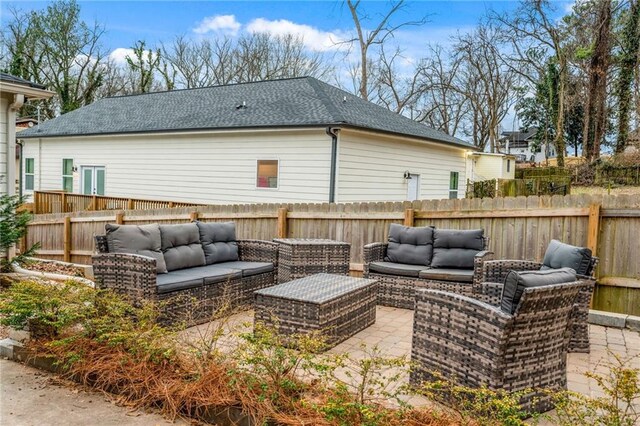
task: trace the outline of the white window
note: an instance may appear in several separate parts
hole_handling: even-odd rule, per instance
[[[29,191],[33,191],[35,186],[35,165],[34,158],[25,158],[25,176],[24,189]]]
[[[62,159],[62,190],[69,193],[73,192],[73,159]]]
[[[450,176],[449,195],[449,199],[457,199],[458,197],[458,188],[459,172],[450,172]]]
[[[256,188],[278,188],[278,178],[279,160],[257,160],[257,171]]]

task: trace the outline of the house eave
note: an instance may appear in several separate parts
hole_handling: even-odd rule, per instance
[[[56,93],[51,91],[28,86],[22,84],[18,84],[5,81],[0,81],[0,92],[4,93],[17,94],[22,94],[28,99],[49,99]]]

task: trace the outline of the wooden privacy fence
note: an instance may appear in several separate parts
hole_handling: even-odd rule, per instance
[[[28,227],[26,244],[41,243],[39,253],[41,257],[89,264],[94,248],[93,236],[104,233],[104,224],[109,223],[140,224],[147,223],[183,223],[196,219],[204,221],[236,221],[238,238],[270,239],[280,237],[328,238],[350,242],[352,262],[358,264],[362,262],[362,248],[367,243],[387,240],[389,223],[404,223],[408,225],[464,229],[483,228],[490,239],[490,247],[498,258],[541,259],[550,240],[554,238],[570,244],[591,247],[601,259],[598,271],[601,277],[622,277],[640,280],[640,196],[598,196],[583,194],[581,195],[475,199],[339,204],[266,204],[187,207],[166,209],[81,212],[62,214],[36,215]]]
[[[196,206],[200,204],[180,202],[138,199],[133,198],[111,197],[70,193],[59,191],[34,191],[33,202],[33,212],[37,214],[60,213],[87,211],[114,210],[144,210],[166,208]]]

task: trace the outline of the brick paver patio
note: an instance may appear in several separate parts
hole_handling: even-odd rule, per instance
[[[619,329],[590,325],[591,349],[589,354],[569,353],[567,371],[568,389],[594,397],[602,396],[603,392],[593,380],[584,376],[584,372],[608,373],[607,365],[615,362],[614,354],[624,359],[631,359],[630,366],[640,369],[640,333],[629,329]],[[348,353],[354,358],[362,357],[364,353],[362,345],[370,348],[376,345],[385,356],[410,358],[413,317],[413,311],[382,306],[378,306],[376,323],[334,347],[329,352]],[[236,341],[238,332],[250,331],[253,318],[253,311],[246,311],[231,317],[225,327],[228,332],[223,339],[222,345],[229,345]],[[187,330],[185,337],[194,338],[210,329],[212,324],[204,324]],[[417,406],[428,402],[425,398],[412,397],[410,403]]]

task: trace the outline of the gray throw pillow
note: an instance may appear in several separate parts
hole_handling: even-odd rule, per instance
[[[474,267],[474,259],[476,254],[484,249],[483,229],[469,230],[439,229],[434,229],[433,258],[430,267],[437,268],[447,268],[470,269]]]
[[[202,222],[196,222],[199,232],[200,239],[204,252],[207,265],[230,261],[239,261],[238,246],[236,240],[236,230],[234,222],[212,222],[208,223]]]
[[[576,271],[570,268],[563,268],[543,271],[510,271],[505,279],[501,301],[501,310],[510,314],[514,314],[524,291],[527,288],[572,282],[576,281]]]
[[[592,252],[589,248],[583,247],[579,247],[566,244],[554,239],[550,243],[545,253],[542,270],[549,269],[556,269],[568,267],[573,269],[580,275],[591,275],[590,267],[591,267]]]
[[[168,271],[176,270],[205,265],[205,257],[199,237],[198,227],[193,223],[187,224],[160,225],[161,245]]]
[[[433,227],[409,227],[396,224],[390,224],[387,253],[385,257],[385,261],[395,263],[421,265],[429,266],[431,262],[433,251]]]
[[[134,225],[105,224],[107,242],[110,253],[121,253],[138,254],[156,259],[156,273],[167,273],[167,269],[164,257],[161,248],[161,239],[160,230],[158,224]]]

